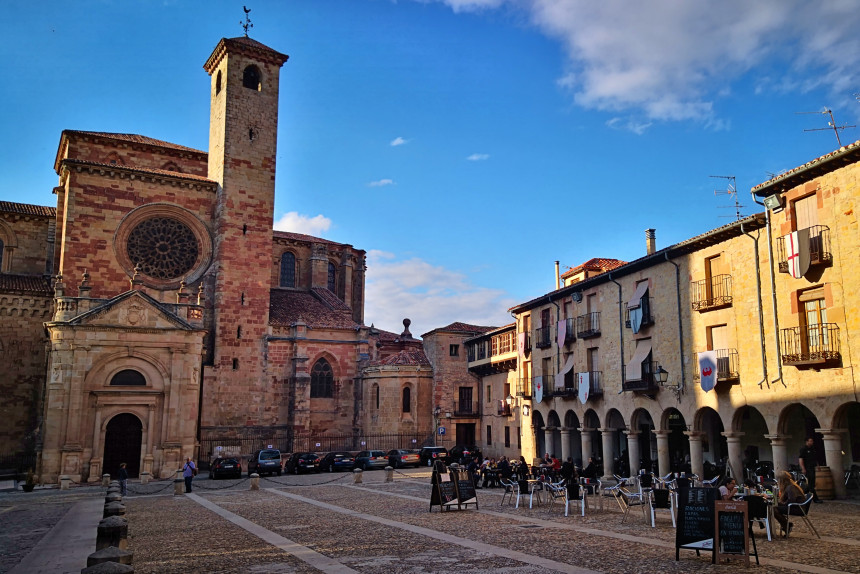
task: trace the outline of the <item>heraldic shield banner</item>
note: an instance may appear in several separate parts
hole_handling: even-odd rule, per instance
[[[582,404],[586,403],[588,399],[590,390],[590,372],[582,372],[578,374],[578,397]]]
[[[717,378],[717,360],[715,351],[706,351],[698,353],[698,359],[701,383],[701,387],[706,393],[714,389]]]

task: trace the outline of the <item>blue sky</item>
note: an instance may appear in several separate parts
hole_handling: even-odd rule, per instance
[[[507,308],[553,289],[553,261],[572,267],[594,256],[632,260],[644,254],[644,229],[656,228],[659,248],[730,222],[732,199],[713,194],[727,184],[709,175],[735,175],[745,215],[761,210],[748,199],[751,186],[837,148],[833,132],[803,132],[828,125],[826,115],[797,115],[832,108],[838,124],[857,124],[860,119],[860,12],[855,1],[734,0],[712,3],[677,0],[396,0],[245,0],[251,9],[251,37],[291,56],[282,70],[275,227],[313,234],[368,250],[367,322],[396,332],[407,315],[417,335],[453,321],[500,325],[511,321]],[[241,36],[242,2],[85,1],[16,3],[0,51],[0,199],[53,206],[53,162],[62,129],[136,133],[205,150],[208,146],[209,78],[201,67],[220,37]],[[857,128],[841,132],[843,143],[860,139]]]

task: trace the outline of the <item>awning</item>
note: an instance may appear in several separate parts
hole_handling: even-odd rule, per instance
[[[647,281],[643,281],[637,285],[634,295],[630,299],[627,304],[627,309],[634,309],[640,307],[640,302],[642,298],[648,290],[649,282]]]
[[[648,356],[652,352],[651,339],[642,339],[637,341],[635,353],[626,367],[625,380],[628,381],[637,381],[642,380],[642,363]]]

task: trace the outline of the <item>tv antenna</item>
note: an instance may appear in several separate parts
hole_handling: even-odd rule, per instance
[[[841,139],[839,135],[839,130],[856,127],[856,125],[845,125],[837,126],[830,108],[824,107],[821,111],[813,112],[796,112],[795,115],[822,114],[827,114],[830,118],[827,128],[820,128],[804,129],[803,132],[822,131],[833,130],[838,143],[838,147],[842,148]]]
[[[727,188],[719,190],[715,189],[714,194],[715,196],[726,195],[733,197],[734,201],[734,208],[736,212],[736,218],[739,222],[743,216],[740,209],[744,206],[739,203],[737,195],[736,178],[732,175],[725,176],[721,175],[712,175],[708,177],[729,180],[727,184]],[[733,206],[718,206],[721,208],[729,209]],[[720,216],[723,217],[731,217],[729,216]]]

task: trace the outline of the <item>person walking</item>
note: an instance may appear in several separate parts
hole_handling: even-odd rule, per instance
[[[817,456],[814,447],[814,441],[813,437],[808,437],[805,442],[804,446],[800,449],[799,456],[799,463],[802,473],[806,476],[808,483],[808,491],[813,494],[813,502],[818,503],[822,502],[819,498],[815,489],[816,479],[816,474]]]
[[[192,493],[192,483],[193,477],[196,473],[196,467],[193,461],[187,456],[185,464],[183,468],[183,475],[185,483],[185,493]]]
[[[118,479],[120,484],[121,492],[121,496],[125,497],[127,494],[127,488],[128,476],[127,465],[124,461],[123,463],[121,463],[118,475]]]

